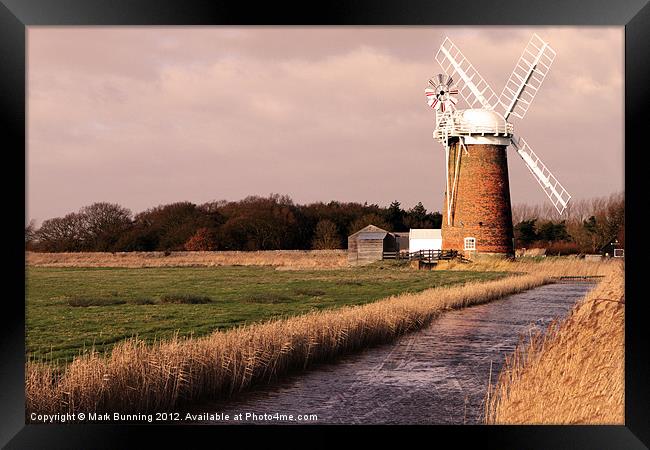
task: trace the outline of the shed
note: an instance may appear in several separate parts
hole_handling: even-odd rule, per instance
[[[387,231],[373,225],[368,225],[348,237],[348,262],[351,264],[366,264],[383,259],[383,252],[396,252],[396,245],[395,236]]]
[[[401,252],[409,252],[409,240],[410,232],[393,232],[392,234],[394,235],[396,243],[396,251]]]
[[[441,229],[410,229],[409,236],[409,252],[416,252],[422,250],[442,250],[442,238]]]

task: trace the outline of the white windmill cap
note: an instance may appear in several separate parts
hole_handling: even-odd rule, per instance
[[[468,109],[463,112],[463,120],[467,123],[479,127],[484,127],[488,128],[493,127],[497,124],[502,124],[506,121],[496,112],[492,110],[482,109]]]

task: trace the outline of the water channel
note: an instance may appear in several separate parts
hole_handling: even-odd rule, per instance
[[[481,424],[484,411],[484,400],[490,374],[495,381],[507,353],[512,352],[521,337],[545,328],[554,318],[563,317],[594,285],[590,283],[557,283],[543,286],[489,303],[444,313],[425,328],[401,337],[395,342],[344,356],[333,363],[316,365],[308,371],[281,380],[274,384],[257,388],[228,401],[199,406],[200,411],[218,412],[233,416],[240,413],[301,415],[315,414],[318,420],[301,423],[332,424]],[[242,423],[284,423],[276,420],[249,420]],[[215,423],[234,423],[219,421]]]

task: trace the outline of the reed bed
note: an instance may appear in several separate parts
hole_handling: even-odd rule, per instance
[[[575,276],[589,277],[594,276],[604,276],[611,272],[613,268],[618,267],[619,260],[607,259],[593,261],[572,257],[553,257],[531,258],[526,257],[513,259],[514,260],[496,256],[481,255],[476,257],[470,263],[464,263],[453,259],[448,263],[444,262],[439,265],[438,270],[459,270],[480,271],[513,272],[540,274],[552,277]]]
[[[83,412],[138,412],[171,410],[191,401],[226,398],[255,384],[267,382],[289,372],[303,369],[316,362],[327,361],[339,355],[365,347],[389,341],[402,334],[422,327],[443,311],[483,303],[547,283],[550,279],[543,275],[518,275],[495,281],[471,283],[460,286],[430,289],[416,294],[403,294],[361,306],[318,312],[239,328],[224,332],[217,332],[202,338],[174,339],[150,345],[136,339],[125,341],[117,345],[107,357],[94,352],[80,356],[64,369],[38,362],[28,362],[26,369],[26,406],[28,417],[30,413]]]
[[[486,401],[486,424],[624,424],[624,272],[623,263],[613,264],[603,280],[580,302],[576,305],[565,320],[553,323],[544,334],[533,336],[528,343],[520,345],[513,354],[508,357],[494,387],[489,389]]]
[[[26,252],[26,262],[28,266],[41,267],[123,267],[132,268],[155,267],[202,267],[225,266],[273,266],[281,270],[329,268],[348,268],[347,250],[279,250],[277,251],[249,251],[183,252],[120,252],[114,253],[102,252],[51,253]],[[519,258],[512,260],[499,257],[478,256],[470,263],[462,263],[456,260],[440,262],[438,270],[503,271],[530,273],[542,272],[551,276],[571,275],[576,276],[589,276],[602,275],[608,271],[612,261],[588,261],[574,257]]]
[[[26,252],[26,262],[28,266],[47,267],[125,267],[132,268],[155,267],[205,267],[238,265],[245,266],[272,266],[284,268],[338,268],[347,267],[347,252],[343,250],[280,250],[276,251],[207,251],[187,252],[119,252],[115,253],[105,252],[47,253]]]

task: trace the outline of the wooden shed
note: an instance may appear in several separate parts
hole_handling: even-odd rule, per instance
[[[397,250],[395,236],[387,231],[373,225],[368,225],[348,237],[348,262],[353,265],[369,263],[383,259],[383,252],[393,252]]]

